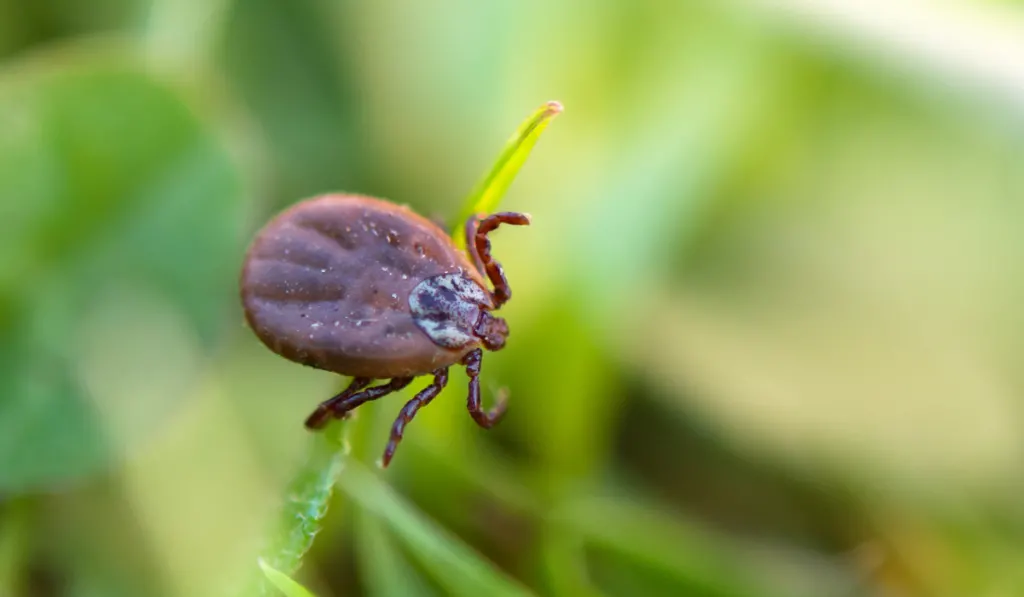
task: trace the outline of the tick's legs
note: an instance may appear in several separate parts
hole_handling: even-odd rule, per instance
[[[447,383],[448,379],[448,367],[434,370],[434,378],[431,384],[406,403],[393,424],[389,440],[382,458],[382,467],[387,467],[393,456],[398,444],[402,440],[405,426],[413,419],[419,409],[427,404],[440,393]]]
[[[335,405],[345,400],[353,394],[364,388],[372,382],[373,378],[359,377],[354,377],[347,388],[333,397],[321,403],[317,408],[307,419],[305,424],[308,429],[317,429],[322,428],[331,417],[331,412]]]
[[[355,378],[347,389],[336,396],[320,404],[317,408],[307,419],[305,424],[308,429],[319,429],[326,425],[327,421],[332,418],[342,418],[355,408],[366,402],[380,398],[386,395],[402,389],[412,381],[412,376],[402,378],[393,378],[386,384],[363,390],[372,380],[371,378]]]
[[[480,219],[478,215],[474,215],[466,220],[464,231],[467,251],[477,271],[483,276],[488,275],[480,258],[475,242],[475,238]]]
[[[490,252],[491,246],[487,236],[501,224],[520,225],[528,225],[530,221],[529,215],[510,212],[499,212],[481,219],[477,216],[472,217],[466,224],[467,248],[475,265],[485,273],[494,287],[492,298],[496,309],[505,303],[511,297],[511,292],[503,270],[500,264],[492,258]]]
[[[483,411],[481,403],[479,376],[482,358],[482,350],[478,348],[470,352],[463,358],[462,362],[466,367],[466,372],[469,378],[469,392],[467,402],[469,413],[479,426],[488,429],[494,426],[503,416],[507,407],[507,394],[500,393],[497,402],[490,411]]]

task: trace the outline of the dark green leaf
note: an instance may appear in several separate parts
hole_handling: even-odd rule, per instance
[[[219,138],[174,87],[143,69],[102,53],[76,48],[72,51],[39,56],[0,79],[0,257],[0,489],[15,490],[55,483],[94,471],[147,434],[188,388],[203,346],[212,344],[235,283],[244,206],[239,176]]]

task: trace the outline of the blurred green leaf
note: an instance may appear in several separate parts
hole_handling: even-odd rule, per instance
[[[268,580],[287,597],[315,597],[311,592],[282,572],[274,568],[260,558],[259,565]]]
[[[612,568],[612,562],[622,570],[632,570],[633,581],[647,576],[654,586],[671,587],[671,593],[712,597],[764,597],[783,594],[758,582],[751,573],[751,568],[741,555],[705,531],[686,525],[682,520],[658,508],[641,504],[633,500],[592,498],[571,501],[563,507],[564,517],[560,521],[584,538],[586,542],[608,556],[600,561],[604,564],[595,568],[598,572]]]
[[[148,8],[149,0],[98,0],[94,2],[82,3],[75,0],[40,0],[32,2],[24,2],[17,0],[0,0],[0,57],[9,54],[63,38],[107,32],[130,26],[135,23]]]
[[[452,230],[453,239],[460,248],[465,248],[464,223],[475,214],[483,213],[488,214],[497,210],[498,205],[529,155],[540,136],[554,117],[561,113],[563,109],[562,104],[551,100],[536,110],[520,125],[506,145],[489,172],[467,198]]]
[[[7,503],[0,504],[0,595],[16,595],[21,594],[20,586],[22,582],[23,568],[31,550],[29,546],[32,536],[31,519],[32,513],[30,504],[23,500],[13,500]]]
[[[671,259],[685,248],[715,197],[716,186],[723,184],[767,106],[774,102],[780,86],[778,51],[759,36],[725,30],[694,32],[693,37],[677,37],[671,43],[693,49],[669,71],[661,71],[644,98],[628,97],[628,115],[655,114],[653,118],[626,119],[630,127],[606,148],[615,166],[614,172],[584,180],[583,194],[594,209],[580,209],[572,215],[574,225],[566,227],[558,245],[565,255],[558,261],[566,273],[565,284],[588,299],[582,302],[585,318],[606,327],[633,304],[653,279],[662,279],[672,272]],[[756,94],[758,102],[748,101]]]
[[[618,399],[620,387],[605,346],[591,322],[585,319],[579,309],[575,293],[566,291],[555,294],[552,288],[541,306],[515,329],[515,339],[491,365],[490,374],[496,378],[513,380],[511,391],[518,413],[503,424],[530,440],[523,447],[531,456],[530,460],[535,471],[544,473],[543,495],[549,500],[576,490],[581,482],[598,474],[607,461],[615,441],[614,430],[622,402]],[[516,370],[529,370],[530,376],[516,376]],[[543,355],[561,355],[556,360]]]
[[[35,57],[0,78],[0,267],[0,489],[19,490],[54,483],[94,471],[147,434],[178,400],[177,392],[160,391],[158,383],[177,376],[176,384],[188,383],[191,338],[209,346],[216,338],[235,282],[244,208],[240,177],[218,135],[178,90],[136,65],[92,49],[71,47]],[[86,384],[96,363],[106,365],[106,386],[133,383],[132,391],[106,393],[105,388],[87,390]],[[176,337],[150,337],[145,331],[155,323],[167,323]],[[167,374],[147,381],[148,368]],[[90,325],[98,320],[111,327],[104,330]]]
[[[365,513],[357,515],[355,532],[357,545],[357,553],[369,595],[384,597],[399,595],[405,597],[430,596],[436,594],[407,561],[405,556],[395,545],[388,531],[379,519]]]
[[[283,3],[272,0],[251,0],[233,3],[222,20],[226,24],[220,55],[221,67],[233,90],[245,103],[251,118],[258,123],[273,167],[274,196],[280,203],[289,203],[303,197],[333,189],[360,187],[353,179],[362,174],[363,149],[359,143],[359,113],[353,75],[337,51],[339,33],[329,28],[329,4],[311,0],[299,0]]]
[[[602,597],[603,593],[592,584],[593,575],[587,566],[586,553],[581,536],[572,530],[558,524],[547,524],[544,528],[539,554],[543,562],[543,568],[549,593],[555,595],[571,595],[581,597]]]
[[[339,486],[368,513],[384,521],[406,545],[427,571],[451,594],[468,596],[524,596],[532,593],[500,572],[471,548],[416,510],[378,478],[354,461],[350,461],[339,481]]]

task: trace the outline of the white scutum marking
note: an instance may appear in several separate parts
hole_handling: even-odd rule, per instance
[[[462,273],[455,273],[436,276],[422,281],[413,289],[409,299],[410,310],[417,325],[434,343],[444,347],[455,348],[462,347],[476,340],[471,331],[479,316],[481,305],[487,304],[487,295],[481,287]]]

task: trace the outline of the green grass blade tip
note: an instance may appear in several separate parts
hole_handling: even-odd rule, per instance
[[[452,232],[452,236],[459,248],[465,248],[465,240],[463,236],[463,227],[466,220],[474,214],[494,212],[542,133],[554,117],[563,112],[563,105],[556,101],[549,101],[533,112],[527,119],[522,122],[506,145],[489,172],[479,183],[467,199]]]

